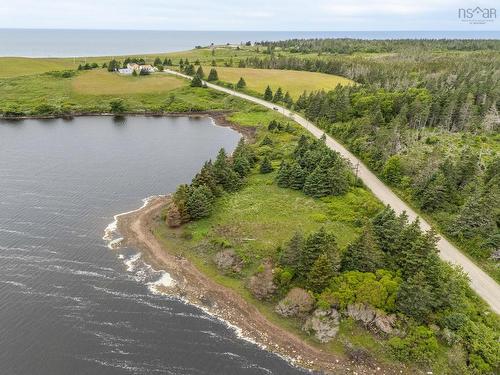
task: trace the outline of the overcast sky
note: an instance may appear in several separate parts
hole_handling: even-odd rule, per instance
[[[53,28],[110,29],[199,30],[321,30],[325,31],[350,30],[500,30],[500,22],[498,18],[494,22],[483,25],[472,25],[459,21],[457,16],[459,7],[494,7],[497,3],[497,12],[500,19],[500,6],[498,1],[436,0],[225,0],[62,0],[17,0],[0,2],[0,28]]]

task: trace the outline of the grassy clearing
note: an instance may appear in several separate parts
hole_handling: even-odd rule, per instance
[[[14,57],[0,57],[0,78],[3,78],[37,74],[50,71],[71,70],[77,69],[79,62],[74,63],[73,59],[47,58],[39,58],[41,59]]]
[[[83,72],[72,80],[72,89],[76,94],[99,95],[122,95],[144,93],[159,94],[179,88],[186,85],[185,80],[176,77],[163,74],[157,74],[146,76],[123,76],[115,73],[111,73],[104,69]]]
[[[178,229],[172,229],[163,224],[158,226],[155,231],[157,237],[169,251],[186,257],[196,265],[200,270],[219,283],[236,291],[244,298],[255,306],[271,321],[292,332],[312,345],[339,354],[344,354],[343,340],[350,340],[355,333],[358,345],[371,349],[375,357],[385,363],[388,359],[378,339],[355,324],[343,325],[338,339],[328,345],[320,344],[301,330],[302,322],[296,319],[284,318],[275,313],[274,308],[276,301],[260,301],[254,298],[246,287],[246,278],[254,273],[265,258],[276,259],[279,246],[283,245],[298,230],[309,233],[323,227],[335,234],[339,247],[343,249],[358,235],[363,220],[374,215],[382,206],[370,192],[361,188],[353,188],[345,196],[316,199],[305,196],[302,192],[277,187],[275,180],[277,170],[269,174],[260,174],[257,166],[248,178],[244,188],[236,193],[224,195],[217,200],[211,216],[205,219],[189,223]],[[268,122],[272,119],[284,120],[278,113],[246,105],[246,108],[232,114],[229,119],[243,126],[251,126],[257,129],[256,144],[259,144],[266,134],[271,136],[274,143],[272,148],[260,147],[256,149],[257,155],[265,153],[271,156],[276,170],[282,158],[290,155],[298,139],[305,131],[294,124],[292,132],[269,133],[265,130]],[[230,276],[221,274],[212,261],[213,255],[220,250],[221,244],[234,248],[244,261],[245,266],[241,274]]]
[[[293,99],[297,99],[304,91],[332,90],[338,85],[350,85],[354,82],[344,77],[320,73],[301,71],[286,70],[243,68],[225,67],[216,67],[220,81],[236,84],[241,77],[243,77],[249,90],[263,94],[268,84],[274,92],[280,86],[284,91],[288,91]],[[203,67],[204,71],[208,73],[212,67]]]

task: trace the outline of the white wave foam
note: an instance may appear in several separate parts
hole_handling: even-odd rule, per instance
[[[128,259],[124,260],[124,264],[126,265],[126,270],[129,272],[133,272],[136,267],[135,263],[140,259],[142,255],[141,253],[137,253]]]
[[[154,195],[156,196],[151,196],[146,198],[141,201],[143,202],[142,206],[134,210],[118,214],[113,217],[114,220],[105,228],[103,238],[104,241],[108,242],[108,248],[109,246],[111,241],[112,243],[114,239],[114,237],[113,237],[117,230],[118,224],[118,218],[121,216],[136,212],[146,207],[151,200],[157,197],[163,197],[163,195]],[[110,247],[112,250],[113,248]]]
[[[174,286],[175,285],[175,281],[170,275],[170,274],[164,271],[161,271],[161,277],[157,280],[156,281],[147,283],[148,287],[149,290],[154,294],[161,294],[162,287],[163,288],[170,288]]]

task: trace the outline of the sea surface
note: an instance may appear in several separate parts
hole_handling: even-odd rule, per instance
[[[373,39],[402,39],[411,38],[424,39],[455,38],[478,39],[500,39],[500,31],[145,31],[123,30],[62,30],[40,29],[0,29],[0,56],[49,57],[108,56],[154,53],[188,50],[198,45],[206,46],[212,43],[217,44],[283,40],[293,38],[350,38]]]
[[[143,198],[173,191],[178,184],[188,182],[204,161],[215,156],[221,146],[232,152],[240,136],[231,129],[215,126],[210,119],[133,117],[118,120],[111,117],[82,117],[71,120],[29,120],[12,122],[0,121],[0,373],[8,375],[151,374],[199,375],[278,374],[294,375],[307,373],[293,367],[284,360],[242,339],[222,322],[195,307],[159,294],[155,287],[168,280],[168,274],[155,271],[143,263],[135,249],[110,250],[102,237],[104,230],[116,214],[141,207]]]

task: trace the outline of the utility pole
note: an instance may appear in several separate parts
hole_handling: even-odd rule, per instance
[[[356,185],[358,184],[358,180],[359,166],[359,161],[357,161],[357,162],[354,169],[355,169],[355,181]]]

